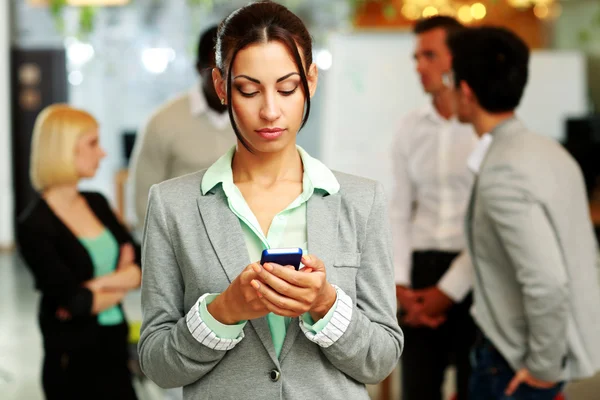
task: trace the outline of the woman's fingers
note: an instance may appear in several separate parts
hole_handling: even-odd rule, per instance
[[[288,290],[292,290],[295,288],[312,288],[319,279],[315,276],[309,274],[303,270],[297,271],[293,268],[288,268],[272,263],[265,263],[262,267],[262,271],[259,272],[259,276],[263,279],[263,281],[271,286],[282,294],[288,294]],[[279,285],[276,287],[271,285],[271,281]],[[296,293],[296,295],[303,295],[305,291]],[[274,278],[272,277],[278,278],[280,281]]]
[[[257,280],[253,280],[251,283],[252,287],[257,291],[260,299],[271,312],[279,315],[293,317],[300,315],[308,311],[310,307],[309,305],[294,299],[282,295],[277,292],[267,285]]]
[[[310,267],[314,271],[320,271],[324,272],[325,270],[325,266],[322,260],[317,257],[313,255],[304,255],[302,258],[302,262],[306,267]]]

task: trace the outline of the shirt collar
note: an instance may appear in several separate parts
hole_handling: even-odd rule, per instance
[[[420,110],[421,116],[424,118],[434,118],[438,115],[432,103],[428,101],[428,103],[422,106]]]
[[[201,83],[199,82],[188,91],[188,95],[190,106],[190,112],[192,116],[199,117],[204,114],[206,114],[213,125],[218,129],[222,130],[230,126],[229,116],[227,112],[219,113],[210,108],[206,99]]]
[[[310,196],[315,189],[322,190],[331,195],[336,193],[340,190],[340,185],[332,171],[328,168],[320,161],[312,157],[300,146],[296,146],[303,163],[304,170],[303,181],[303,196]],[[201,188],[202,195],[205,195],[213,189],[220,183],[223,185],[233,185],[233,176],[231,166],[232,160],[235,153],[236,147],[234,146],[211,166],[207,170],[202,179]]]
[[[492,135],[486,132],[479,140],[473,151],[467,160],[467,164],[470,170],[475,174],[479,174],[481,167],[486,156],[492,143],[493,139]]]
[[[449,120],[441,116],[433,104],[433,102],[429,102],[421,108],[421,115],[423,118],[427,118],[435,122],[446,123],[444,124],[453,123],[457,121],[456,116],[452,116]]]

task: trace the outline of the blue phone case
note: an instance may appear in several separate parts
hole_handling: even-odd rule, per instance
[[[260,263],[262,265],[267,262],[274,263],[284,266],[291,265],[297,270],[299,269],[301,263],[302,253],[302,248],[281,248],[279,249],[267,249],[263,250]]]

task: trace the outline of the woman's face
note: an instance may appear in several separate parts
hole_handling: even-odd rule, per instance
[[[77,174],[80,178],[89,178],[94,177],[99,166],[100,160],[104,158],[106,154],[99,144],[99,137],[97,128],[82,135],[81,135],[78,140],[75,147],[75,166]]]
[[[286,46],[277,40],[266,43],[254,44],[239,51],[234,61],[232,72],[232,91],[231,96],[233,113],[240,133],[253,150],[259,153],[273,153],[295,145],[297,132],[300,128],[304,112],[305,96],[298,68]],[[313,63],[307,74],[310,96],[314,94],[317,82],[317,69]],[[221,98],[226,98],[226,85],[216,69],[214,75],[217,91]]]

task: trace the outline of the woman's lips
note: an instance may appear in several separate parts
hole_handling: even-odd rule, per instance
[[[263,128],[255,131],[263,138],[269,140],[273,140],[278,138],[282,135],[285,130],[286,129],[280,128]]]

